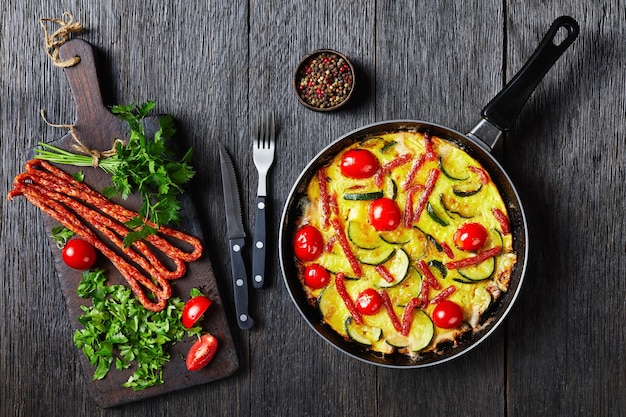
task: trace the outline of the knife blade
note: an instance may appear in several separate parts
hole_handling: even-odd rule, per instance
[[[219,143],[220,166],[221,170],[224,200],[226,215],[227,234],[231,264],[231,273],[232,274],[236,313],[238,326],[242,329],[250,329],[254,323],[248,312],[248,287],[246,270],[242,255],[246,236],[242,221],[241,207],[238,187],[234,168],[231,158],[223,145]]]

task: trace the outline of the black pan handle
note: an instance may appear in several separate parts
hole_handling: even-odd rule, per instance
[[[579,33],[579,26],[576,20],[568,16],[563,16],[556,19],[533,54],[526,63],[495,97],[482,109],[482,117],[504,132],[510,129],[529,97],[548,71],[569,46],[573,43]],[[565,29],[565,38],[561,40],[559,32]]]

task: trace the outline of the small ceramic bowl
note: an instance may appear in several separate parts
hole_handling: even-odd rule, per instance
[[[293,78],[293,85],[298,99],[303,106],[315,111],[330,111],[339,109],[346,104],[354,92],[355,82],[355,74],[353,65],[345,55],[330,49],[319,49],[304,56],[297,66]]]

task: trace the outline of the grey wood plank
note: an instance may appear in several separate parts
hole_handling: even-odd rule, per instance
[[[362,382],[376,379],[376,369],[359,363],[338,352],[316,335],[300,316],[290,299],[283,283],[278,261],[278,229],[283,205],[299,173],[320,150],[341,135],[371,120],[372,112],[362,101],[362,94],[346,108],[334,113],[319,113],[306,109],[297,102],[291,79],[298,61],[306,54],[316,49],[333,48],[345,54],[360,68],[371,68],[374,48],[374,1],[360,1],[358,14],[350,2],[307,2],[291,1],[278,6],[265,2],[254,2],[250,11],[250,82],[249,86],[250,126],[254,127],[255,115],[271,107],[276,112],[279,129],[277,151],[273,168],[270,172],[268,234],[268,269],[266,288],[254,291],[253,305],[259,319],[259,326],[251,334],[250,347],[253,359],[251,366],[252,415],[278,415],[353,416],[362,415],[363,410],[376,410],[376,386]],[[256,172],[252,171],[248,206],[253,206],[256,194]],[[367,91],[371,86],[365,78],[357,88]],[[255,213],[249,213],[249,230],[253,229]],[[252,165],[250,151],[241,155]],[[250,147],[250,140],[246,137],[243,142]]]
[[[480,110],[501,87],[503,46],[503,9],[500,1],[452,3],[434,2],[427,3],[396,2],[392,5],[379,6],[377,10],[377,42],[386,47],[377,49],[376,62],[376,107],[378,119],[407,118],[439,123],[462,132],[468,131],[480,119]],[[381,415],[406,415],[412,412],[428,415],[440,415],[443,407],[448,415],[504,415],[506,376],[503,366],[505,353],[504,332],[496,331],[491,338],[463,356],[442,365],[431,368],[400,372],[385,370],[378,373],[378,385]],[[473,390],[476,378],[480,378],[480,389]]]
[[[517,126],[511,134],[516,139],[507,142],[507,162],[527,207],[531,247],[527,280],[518,305],[509,321],[508,354],[509,391],[507,396],[508,416],[584,415],[595,416],[624,415],[626,406],[622,393],[626,382],[626,371],[622,360],[624,336],[622,323],[626,313],[623,302],[624,284],[624,223],[618,216],[625,209],[623,199],[614,197],[624,193],[624,170],[626,155],[623,151],[625,74],[623,70],[623,5],[618,2],[581,3],[532,1],[511,4],[507,25],[509,29],[507,67],[512,70],[518,67],[552,19],[561,14],[571,14],[582,25],[579,38],[546,78],[530,101]]]
[[[42,125],[38,113],[47,96],[58,90],[60,83],[49,75],[50,65],[42,56],[40,44],[29,39],[40,39],[36,15],[38,11],[34,5],[23,4],[2,15],[2,33],[0,39],[0,48],[3,52],[1,86],[2,103],[0,107],[2,136],[1,154],[3,170],[0,233],[3,257],[2,267],[3,287],[1,298],[0,354],[0,395],[3,414],[8,415],[39,415],[43,409],[53,413],[66,412],[64,405],[52,401],[58,394],[58,385],[43,383],[52,375],[56,381],[78,381],[66,391],[80,401],[88,395],[82,381],[80,366],[75,362],[70,329],[66,324],[68,319],[65,310],[60,308],[64,303],[55,275],[47,237],[44,232],[43,220],[37,210],[22,201],[7,202],[5,196],[12,186],[13,177],[20,171],[25,160],[25,150],[42,138]]]

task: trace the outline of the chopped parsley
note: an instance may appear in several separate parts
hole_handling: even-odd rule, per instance
[[[163,383],[162,370],[163,365],[170,360],[170,355],[166,350],[167,344],[179,341],[187,334],[199,336],[201,331],[199,326],[187,329],[182,325],[181,316],[184,303],[177,297],[170,298],[167,305],[162,311],[155,313],[144,308],[134,296],[128,287],[121,285],[105,285],[107,278],[103,269],[83,272],[82,279],[77,289],[79,297],[92,300],[92,306],[80,306],[84,313],[77,319],[85,328],[74,331],[73,342],[85,355],[91,364],[96,367],[93,379],[97,380],[105,377],[114,363],[117,370],[126,369],[134,365],[136,370],[123,385],[137,391],[155,385]]]

